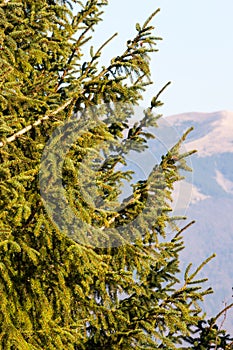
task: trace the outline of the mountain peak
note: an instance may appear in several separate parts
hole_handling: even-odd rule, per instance
[[[233,111],[218,111],[220,112],[206,113],[199,113],[197,112],[180,114],[168,117],[165,119],[181,132],[185,130],[180,130],[183,125],[183,129],[194,125],[194,132],[190,135],[196,138],[186,143],[187,150],[197,149],[199,157],[204,157],[213,155],[219,153],[226,153],[228,152],[233,153]]]

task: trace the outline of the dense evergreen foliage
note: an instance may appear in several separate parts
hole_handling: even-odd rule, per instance
[[[184,159],[193,152],[180,154],[180,147],[190,130],[155,165],[148,179],[135,183],[130,196],[121,203],[120,198],[122,182],[131,180],[132,172],[120,170],[119,164],[126,164],[130,152],[144,152],[148,138],[154,137],[148,131],[148,126],[156,126],[157,116],[153,111],[162,104],[159,99],[163,88],[152,100],[151,105],[138,123],[130,124],[134,106],[138,104],[147,85],[151,83],[150,77],[149,54],[155,50],[158,38],[153,36],[151,22],[157,11],[141,26],[137,23],[135,37],[127,41],[125,51],[112,59],[108,66],[100,67],[101,52],[109,40],[95,51],[90,45],[90,60],[83,61],[83,47],[88,47],[91,34],[100,21],[106,0],[73,1],[43,0],[0,0],[0,160],[1,213],[0,218],[0,347],[5,350],[12,349],[177,349],[231,349],[231,338],[216,327],[216,318],[205,324],[199,301],[212,290],[201,288],[203,280],[198,280],[197,275],[204,263],[195,270],[189,264],[182,281],[178,281],[179,265],[179,251],[184,248],[182,238],[183,229],[178,228],[176,219],[171,212],[171,198],[174,182],[181,180],[180,169],[189,170]],[[68,208],[58,201],[64,192]],[[52,207],[52,212],[45,206],[48,198]],[[167,226],[172,228],[172,233],[166,235]],[[54,143],[48,143],[52,134]],[[58,170],[62,166],[62,179]]]

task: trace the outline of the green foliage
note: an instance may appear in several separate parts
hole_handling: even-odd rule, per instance
[[[199,350],[209,350],[213,349],[218,350],[228,350],[232,349],[233,342],[233,338],[230,338],[230,335],[226,333],[226,331],[221,329],[216,323],[216,319],[212,319],[208,320],[208,322],[204,320],[200,320],[195,328],[196,329],[191,329],[191,335],[184,338],[188,343],[192,345],[192,349]]]
[[[118,165],[127,163],[127,157],[132,151],[143,152],[147,146],[147,140],[152,137],[147,128],[156,125],[158,117],[152,112],[163,103],[158,99],[164,88],[152,99],[150,108],[145,110],[142,120],[130,127],[131,110],[138,103],[146,86],[150,83],[150,53],[156,51],[157,38],[152,35],[153,27],[150,23],[157,11],[142,25],[136,24],[136,36],[127,41],[125,51],[112,59],[107,67],[100,67],[101,53],[107,43],[114,38],[115,34],[97,50],[90,46],[90,59],[84,63],[82,59],[84,45],[88,45],[95,27],[100,22],[103,8],[107,4],[107,0],[69,1],[43,0],[33,1],[29,0],[17,1],[0,1],[0,145],[1,173],[0,230],[0,291],[1,295],[0,314],[0,343],[2,349],[176,349],[183,340],[189,340],[193,349],[199,349],[215,339],[201,329],[201,336],[192,343],[191,328],[201,324],[204,316],[198,302],[212,290],[203,288],[196,275],[208,260],[190,274],[190,266],[186,269],[183,285],[177,277],[179,270],[179,253],[183,246],[182,233],[171,214],[171,198],[174,182],[181,180],[180,169],[189,171],[185,158],[194,152],[180,154],[180,147],[190,130],[161,158],[161,162],[155,165],[148,178],[132,185],[132,194],[121,203],[120,198],[122,182],[132,180],[132,171],[120,171]],[[79,234],[84,238],[81,242],[72,237],[72,232],[58,229],[55,220],[45,208],[40,192],[39,175],[41,166],[45,169],[40,183],[54,194],[53,205],[57,207],[60,198],[56,196],[58,171],[56,157],[62,166],[62,179],[68,205],[82,222]],[[47,142],[53,133],[55,140],[62,145],[78,130],[77,136],[66,155],[59,148],[52,156],[42,157]],[[117,232],[116,242],[121,243],[114,247],[107,232]],[[106,246],[97,245],[103,239],[109,239]],[[228,343],[228,338],[216,337],[217,341]],[[91,242],[87,235],[92,233],[97,240]],[[167,237],[166,228],[172,226],[172,233]],[[73,116],[79,116],[79,121],[75,125]],[[87,117],[91,127],[85,129]],[[98,186],[92,186],[93,176]],[[86,231],[91,223],[92,232]],[[98,166],[93,166],[93,156]],[[105,115],[104,121],[97,116]],[[86,192],[81,191],[84,184]],[[130,241],[131,233],[135,239]]]

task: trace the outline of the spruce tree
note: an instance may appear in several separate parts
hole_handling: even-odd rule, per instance
[[[137,24],[135,37],[127,41],[125,51],[112,59],[107,67],[100,64],[102,50],[115,35],[95,50],[90,43],[95,26],[100,22],[106,0],[69,1],[59,0],[0,0],[0,111],[1,115],[0,138],[1,177],[0,252],[0,339],[1,349],[178,349],[230,349],[232,339],[216,326],[217,317],[207,323],[199,303],[212,289],[201,287],[204,281],[197,278],[198,272],[209,259],[193,270],[191,264],[186,269],[183,281],[179,282],[179,251],[184,248],[182,234],[189,224],[180,229],[180,219],[172,215],[171,202],[174,183],[182,178],[181,170],[189,170],[185,159],[193,153],[181,153],[180,148],[191,128],[179,140],[154,166],[148,178],[135,182],[131,193],[124,200],[120,198],[123,183],[132,180],[132,170],[121,170],[120,165],[126,165],[130,152],[144,152],[148,141],[153,136],[147,128],[156,127],[159,116],[155,112],[161,104],[160,95],[168,84],[157,93],[139,121],[131,123],[135,109],[147,85],[151,83],[150,66],[150,53],[156,51],[159,38],[154,36],[151,22],[158,10],[153,13],[143,25]],[[83,61],[83,50],[90,45],[90,59]],[[167,227],[173,230],[167,236]]]

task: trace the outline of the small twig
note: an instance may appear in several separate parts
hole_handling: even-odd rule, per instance
[[[142,27],[142,29],[145,29],[153,18],[154,17],[160,12],[160,8],[159,8],[155,11],[154,11],[146,21]]]
[[[170,81],[164,85],[162,89],[158,92],[156,96],[152,99],[151,104],[150,110],[152,110],[156,105],[156,103],[159,97],[163,92],[171,83],[171,81]]]
[[[219,328],[220,332],[226,320],[227,313],[227,309],[228,311],[233,305],[233,303],[229,305],[226,305],[226,301],[224,304],[225,304],[225,308],[219,312],[215,318],[214,319],[210,326],[211,329],[214,323],[216,323],[216,321],[223,313],[224,315],[224,316]],[[217,344],[216,344],[214,348],[214,350],[217,350]],[[217,336],[219,335],[216,335],[216,340],[215,342],[217,343]],[[229,344],[231,346],[233,343],[233,342]]]
[[[221,329],[219,330],[221,330],[226,320],[227,312],[226,308],[224,311],[224,316],[219,328]],[[225,307],[227,306],[226,302],[224,303]]]
[[[175,238],[178,236],[192,225],[195,223],[195,220],[192,221],[185,226],[181,229],[180,229],[176,235],[175,234]]]
[[[101,45],[97,51],[95,55],[96,56],[100,53],[105,46],[119,34],[117,32],[115,33]]]
[[[227,312],[226,311],[233,307],[233,303],[232,303],[228,305],[222,310],[221,310],[213,320],[211,324],[211,327],[215,324],[217,319],[223,314]]]
[[[228,311],[224,310],[224,316],[219,328],[220,332],[224,324],[226,319],[227,312]],[[217,341],[218,335],[217,333],[215,340],[216,346],[215,344],[214,350],[217,350]],[[226,306],[226,302],[224,302],[225,308]]]

